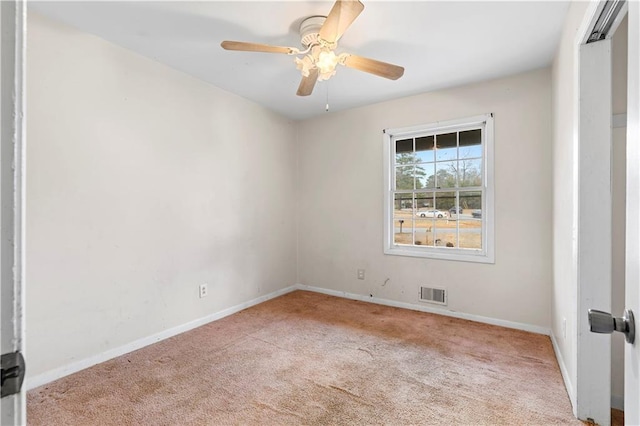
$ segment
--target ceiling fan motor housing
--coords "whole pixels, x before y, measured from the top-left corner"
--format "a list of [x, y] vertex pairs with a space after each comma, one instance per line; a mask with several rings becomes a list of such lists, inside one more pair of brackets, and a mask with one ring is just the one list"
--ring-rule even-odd
[[312, 16], [302, 21], [300, 25], [300, 32], [301, 42], [304, 47], [308, 47], [312, 44], [317, 43], [320, 30], [326, 19], [326, 16]]

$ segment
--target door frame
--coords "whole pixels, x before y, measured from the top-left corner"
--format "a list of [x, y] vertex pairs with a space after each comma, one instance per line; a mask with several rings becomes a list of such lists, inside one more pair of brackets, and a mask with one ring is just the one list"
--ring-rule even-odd
[[[1, 132], [0, 180], [1, 190], [1, 232], [0, 255], [2, 295], [2, 352], [25, 351], [24, 305], [25, 299], [24, 283], [25, 187], [26, 111], [25, 107], [26, 39], [26, 1], [16, 0], [0, 0], [1, 104], [0, 112]], [[25, 391], [3, 398], [0, 407], [0, 425], [18, 425], [26, 423], [26, 410]]]
[[626, 308], [634, 310], [636, 327], [636, 341], [633, 345], [625, 344], [625, 423], [630, 424], [640, 424], [640, 337], [638, 331], [640, 327], [640, 172], [637, 167], [640, 162], [640, 3], [634, 1], [629, 3], [628, 10], [629, 37], [628, 44], [627, 130], [627, 182], [626, 239], [625, 300]]

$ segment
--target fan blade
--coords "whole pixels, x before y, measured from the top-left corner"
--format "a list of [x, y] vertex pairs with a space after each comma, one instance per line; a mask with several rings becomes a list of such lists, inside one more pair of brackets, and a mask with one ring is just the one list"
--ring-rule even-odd
[[224, 41], [221, 43], [221, 47], [227, 50], [244, 51], [258, 52], [271, 53], [282, 53], [287, 54], [292, 53], [292, 49], [288, 47], [275, 46], [263, 44], [234, 41]]
[[364, 5], [358, 0], [337, 0], [326, 19], [320, 30], [319, 37], [324, 40], [330, 43], [334, 43], [337, 42], [347, 29], [354, 21], [364, 8]]
[[354, 55], [349, 55], [344, 61], [345, 66], [393, 80], [396, 80], [404, 75], [404, 68], [399, 66], [375, 60]]
[[307, 96], [311, 94], [318, 78], [318, 68], [309, 70], [309, 76], [303, 78], [300, 84], [296, 94], [299, 96]]

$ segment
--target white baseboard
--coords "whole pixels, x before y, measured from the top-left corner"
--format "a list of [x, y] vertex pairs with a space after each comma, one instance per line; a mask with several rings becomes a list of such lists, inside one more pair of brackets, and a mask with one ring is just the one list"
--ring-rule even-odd
[[615, 395], [611, 395], [611, 408], [618, 409], [616, 410], [624, 411], [624, 396]]
[[576, 395], [565, 363], [555, 336], [552, 332], [550, 335], [553, 347], [556, 357], [563, 379], [572, 407], [573, 414], [577, 417]]
[[158, 342], [185, 332], [233, 314], [250, 307], [290, 292], [295, 290], [297, 286], [290, 286], [223, 310], [189, 322], [137, 340], [116, 348], [111, 349], [91, 357], [80, 360], [33, 377], [29, 377], [25, 379], [25, 390], [30, 390], [79, 371]]
[[351, 293], [300, 284], [296, 284], [294, 288], [340, 297], [383, 305], [431, 313], [463, 319], [520, 330], [546, 335], [551, 335], [550, 329], [534, 325], [509, 321], [449, 310], [430, 306], [401, 302], [373, 297], [365, 295]]

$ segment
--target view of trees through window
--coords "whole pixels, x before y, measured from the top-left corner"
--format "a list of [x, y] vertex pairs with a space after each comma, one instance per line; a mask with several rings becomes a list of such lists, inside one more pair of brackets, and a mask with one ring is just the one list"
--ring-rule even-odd
[[483, 155], [482, 130], [477, 128], [468, 130], [395, 140], [394, 147], [394, 158], [395, 180], [393, 199], [394, 207], [394, 242], [399, 245], [432, 246], [451, 248], [482, 249], [482, 239]]

